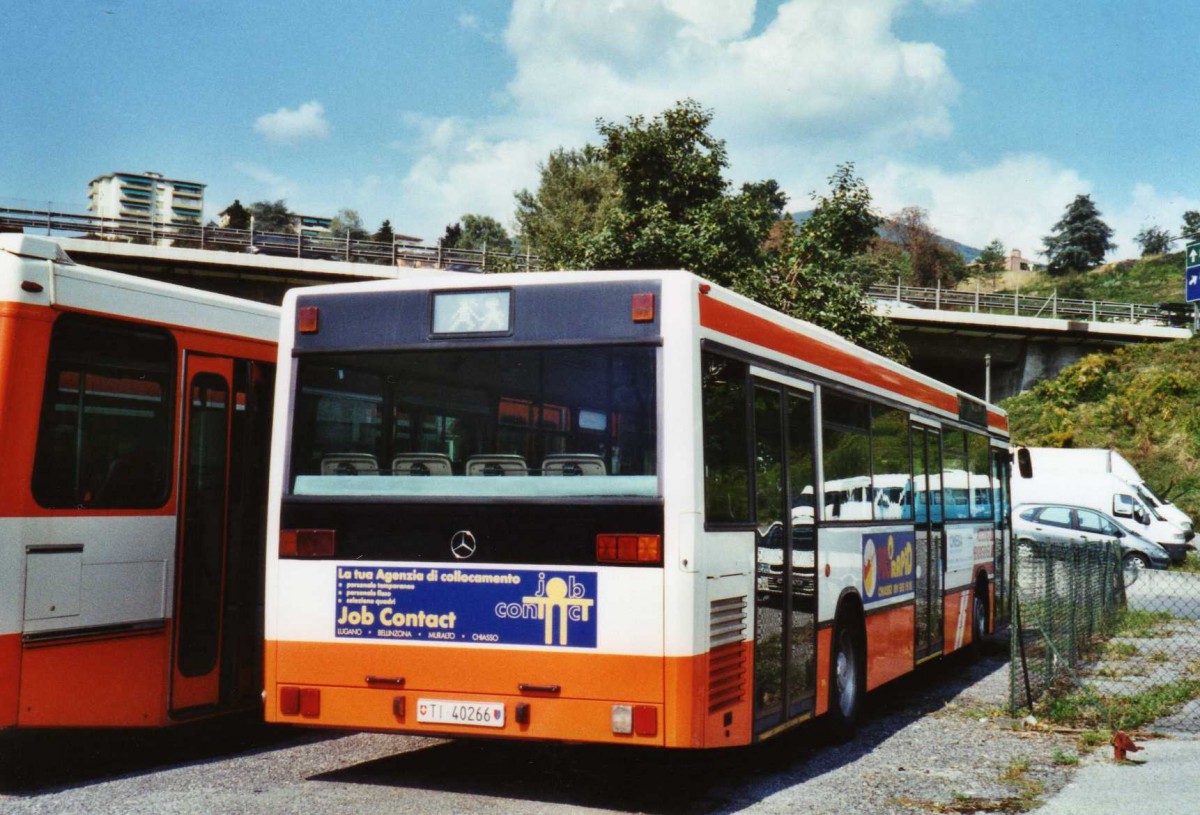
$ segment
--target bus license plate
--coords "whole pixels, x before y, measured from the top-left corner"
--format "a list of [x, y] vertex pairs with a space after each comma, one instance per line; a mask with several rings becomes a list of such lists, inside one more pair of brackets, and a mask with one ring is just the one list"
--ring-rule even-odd
[[505, 707], [503, 703], [485, 702], [465, 702], [461, 701], [417, 698], [417, 721], [423, 723], [431, 723], [500, 728], [505, 727]]

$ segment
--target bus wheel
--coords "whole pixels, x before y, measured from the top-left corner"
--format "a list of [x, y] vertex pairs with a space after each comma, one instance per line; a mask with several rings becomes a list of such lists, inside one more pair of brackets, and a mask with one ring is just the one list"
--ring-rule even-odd
[[972, 631], [971, 656], [978, 661], [982, 656], [987, 637], [987, 632], [986, 628], [988, 611], [985, 584], [981, 583], [976, 585], [973, 595], [972, 612]]
[[834, 629], [830, 662], [830, 694], [829, 709], [830, 729], [835, 739], [841, 741], [848, 740], [854, 736], [857, 723], [860, 717], [865, 693], [865, 667], [859, 632], [851, 615], [843, 614], [838, 616]]

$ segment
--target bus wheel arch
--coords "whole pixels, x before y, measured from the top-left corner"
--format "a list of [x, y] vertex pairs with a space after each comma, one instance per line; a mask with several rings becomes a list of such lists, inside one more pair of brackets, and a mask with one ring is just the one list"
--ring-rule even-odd
[[841, 597], [834, 621], [830, 652], [828, 720], [833, 738], [842, 741], [852, 738], [863, 712], [866, 690], [866, 651], [865, 618], [860, 598], [852, 592]]

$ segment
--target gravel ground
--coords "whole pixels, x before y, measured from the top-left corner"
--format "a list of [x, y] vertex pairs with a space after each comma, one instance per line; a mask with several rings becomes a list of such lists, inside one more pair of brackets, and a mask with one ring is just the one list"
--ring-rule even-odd
[[736, 812], [847, 815], [926, 812], [1021, 811], [1063, 787], [1073, 769], [1055, 762], [1055, 750], [1074, 754], [1074, 740], [1051, 734], [1018, 732], [1004, 719], [1008, 693], [1007, 646], [999, 645], [978, 665], [956, 657], [892, 684], [869, 698], [869, 719], [853, 742], [839, 746], [827, 743], [816, 728], [802, 728], [761, 747], [698, 754], [591, 747], [480, 741], [444, 741], [372, 734], [345, 734], [273, 729], [241, 721], [155, 734], [8, 734], [0, 745], [0, 813], [336, 813], [386, 811], [390, 813], [555, 813], [572, 812], [723, 813]]

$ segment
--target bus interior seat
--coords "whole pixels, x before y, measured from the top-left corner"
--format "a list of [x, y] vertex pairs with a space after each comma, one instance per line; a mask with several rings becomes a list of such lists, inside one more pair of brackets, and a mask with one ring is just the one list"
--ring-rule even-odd
[[607, 474], [606, 465], [601, 456], [594, 454], [572, 454], [553, 454], [546, 457], [542, 464], [542, 476], [598, 475], [602, 476]]
[[321, 475], [378, 475], [378, 465], [374, 455], [363, 453], [339, 453], [326, 456], [321, 460]]
[[392, 475], [409, 476], [452, 476], [452, 466], [449, 456], [439, 453], [403, 453], [395, 456], [392, 461], [391, 469]]
[[493, 454], [487, 455], [473, 456], [467, 460], [465, 471], [467, 476], [528, 476], [528, 468], [523, 457], [513, 454]]

